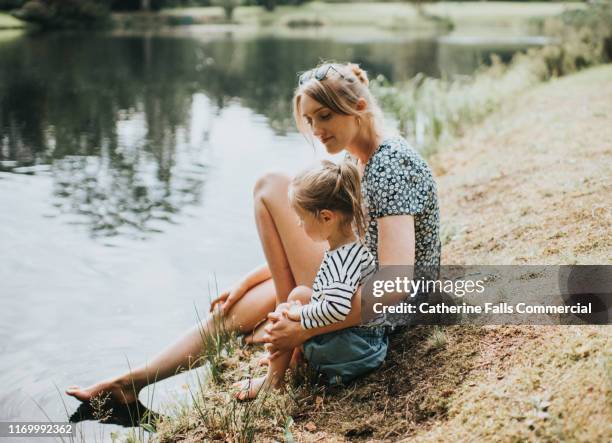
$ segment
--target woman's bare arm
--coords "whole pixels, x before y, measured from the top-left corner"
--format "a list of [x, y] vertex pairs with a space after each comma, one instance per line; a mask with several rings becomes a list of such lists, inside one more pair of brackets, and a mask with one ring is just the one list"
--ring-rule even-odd
[[397, 265], [412, 266], [415, 262], [415, 240], [414, 217], [411, 215], [396, 215], [383, 217], [378, 219], [378, 252], [379, 266]]
[[211, 302], [210, 311], [212, 312], [217, 304], [222, 303], [221, 310], [224, 313], [228, 312], [231, 307], [249, 290], [259, 284], [271, 278], [271, 272], [266, 262], [264, 264], [254, 269], [247, 274], [235, 285], [231, 288], [224, 291], [215, 299]]
[[243, 290], [247, 290], [260, 283], [271, 278], [271, 273], [267, 263], [265, 263], [254, 269], [244, 276], [241, 282], [241, 286]]

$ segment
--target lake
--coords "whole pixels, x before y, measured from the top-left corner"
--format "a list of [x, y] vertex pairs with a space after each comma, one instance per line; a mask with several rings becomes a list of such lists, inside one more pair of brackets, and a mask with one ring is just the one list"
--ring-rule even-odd
[[[290, 103], [298, 72], [314, 66], [320, 59], [358, 62], [373, 76], [382, 75], [392, 81], [406, 80], [421, 72], [431, 76], [469, 75], [495, 52], [507, 61], [518, 50], [542, 42], [536, 38], [501, 39], [494, 35], [477, 39], [393, 34], [366, 36], [349, 32], [328, 35], [315, 32], [250, 34], [192, 28], [186, 31], [150, 33], [70, 33], [32, 34], [0, 33], [0, 245], [3, 251], [0, 272], [2, 311], [0, 315], [0, 420], [46, 420], [41, 408], [54, 420], [66, 419], [63, 403], [71, 413], [79, 402], [58, 393], [71, 384], [85, 385], [141, 364], [188, 329], [206, 312], [209, 297], [263, 260], [252, 215], [251, 194], [256, 178], [268, 170], [295, 172], [323, 156], [321, 147], [312, 148], [294, 129]], [[190, 373], [156, 384], [153, 409], [175, 401], [187, 401]], [[100, 442], [118, 428], [89, 423], [82, 432]], [[145, 390], [140, 396], [144, 403], [153, 392]]]

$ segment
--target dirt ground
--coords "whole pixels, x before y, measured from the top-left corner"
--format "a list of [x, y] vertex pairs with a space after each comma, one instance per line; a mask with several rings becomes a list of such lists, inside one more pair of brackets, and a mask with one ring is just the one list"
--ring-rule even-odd
[[521, 95], [464, 136], [455, 144], [433, 158], [432, 163], [438, 175], [443, 237], [443, 264], [612, 264], [612, 66], [603, 66], [541, 85]]

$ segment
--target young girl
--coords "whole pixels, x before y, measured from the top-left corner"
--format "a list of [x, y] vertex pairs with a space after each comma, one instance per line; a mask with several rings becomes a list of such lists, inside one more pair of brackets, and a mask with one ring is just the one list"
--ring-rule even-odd
[[[304, 329], [318, 328], [343, 321], [351, 311], [351, 300], [358, 288], [376, 269], [374, 257], [360, 241], [364, 234], [365, 227], [358, 170], [352, 163], [344, 162], [337, 165], [329, 161], [323, 161], [320, 167], [305, 171], [293, 179], [289, 191], [291, 205], [299, 218], [299, 223], [310, 238], [316, 242], [326, 241], [330, 247], [325, 253], [312, 287], [298, 286], [289, 294], [287, 303], [280, 304], [276, 310], [294, 321], [299, 321]], [[304, 356], [312, 368], [320, 374], [324, 381], [331, 385], [347, 383], [356, 377], [377, 368], [384, 360], [387, 350], [387, 341], [382, 328], [355, 327], [317, 336], [303, 343]], [[284, 378], [292, 353], [287, 352], [269, 362], [268, 376], [252, 380], [244, 380], [236, 384], [240, 389], [236, 394], [237, 398], [243, 400], [256, 397], [262, 386], [283, 387]]]

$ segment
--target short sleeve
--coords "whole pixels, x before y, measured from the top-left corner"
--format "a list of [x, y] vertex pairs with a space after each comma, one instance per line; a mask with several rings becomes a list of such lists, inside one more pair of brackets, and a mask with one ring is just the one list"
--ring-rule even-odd
[[359, 284], [363, 284], [371, 275], [375, 273], [377, 269], [376, 262], [374, 257], [368, 250], [364, 248], [364, 251], [361, 258], [360, 267]]
[[322, 283], [319, 294], [308, 304], [302, 307], [301, 316], [301, 324], [304, 329], [308, 329], [321, 327], [344, 320], [351, 310], [352, 299], [360, 283], [364, 266], [369, 271], [373, 259], [365, 247], [356, 242], [337, 249], [331, 253], [326, 253], [321, 268], [326, 277]]
[[417, 215], [423, 212], [431, 194], [434, 183], [428, 168], [424, 165], [422, 160], [417, 157], [408, 150], [392, 150], [379, 158], [372, 166], [371, 172], [373, 180], [370, 199], [376, 218], [394, 215]]

